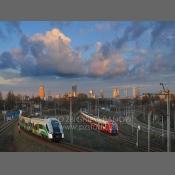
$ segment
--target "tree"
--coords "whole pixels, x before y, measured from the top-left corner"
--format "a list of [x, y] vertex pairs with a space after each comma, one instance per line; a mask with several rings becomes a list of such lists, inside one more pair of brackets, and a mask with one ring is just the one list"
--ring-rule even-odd
[[3, 102], [4, 104], [3, 100], [2, 93], [0, 91], [0, 110], [3, 110]]
[[79, 100], [80, 99], [86, 100], [88, 98], [86, 94], [82, 93], [79, 93], [78, 96]]
[[15, 106], [15, 102], [16, 100], [15, 96], [12, 91], [9, 91], [6, 98], [6, 107], [8, 110], [12, 110]]

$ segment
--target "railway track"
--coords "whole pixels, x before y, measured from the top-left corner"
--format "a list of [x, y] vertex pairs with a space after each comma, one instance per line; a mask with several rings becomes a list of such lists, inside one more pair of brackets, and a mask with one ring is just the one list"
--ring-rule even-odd
[[78, 152], [92, 152], [93, 150], [82, 147], [77, 145], [73, 145], [67, 142], [63, 142], [65, 143], [57, 143], [59, 144], [55, 143], [53, 144], [56, 144], [65, 148], [67, 148], [73, 151]]
[[69, 151], [76, 152], [92, 152], [93, 150], [88, 149], [77, 145], [71, 144], [67, 142], [63, 142], [65, 141], [57, 143], [50, 141], [48, 141], [48, 140], [36, 135], [32, 134], [32, 133], [27, 131], [23, 129], [21, 129], [23, 132], [27, 134], [36, 139], [42, 144], [44, 143], [45, 144], [53, 148], [62, 148]]
[[[136, 139], [132, 138], [129, 136], [124, 135], [121, 131], [120, 134], [118, 136], [121, 140], [125, 141], [133, 145], [136, 145]], [[156, 144], [152, 144], [151, 142], [150, 152], [164, 152], [164, 150], [160, 148], [158, 148], [162, 145]], [[140, 143], [138, 149], [140, 151], [148, 151], [148, 146], [142, 143]]]
[[13, 119], [15, 120], [12, 120], [1, 125], [0, 128], [0, 135], [6, 131], [6, 129], [7, 129], [14, 124], [17, 120], [18, 119]]

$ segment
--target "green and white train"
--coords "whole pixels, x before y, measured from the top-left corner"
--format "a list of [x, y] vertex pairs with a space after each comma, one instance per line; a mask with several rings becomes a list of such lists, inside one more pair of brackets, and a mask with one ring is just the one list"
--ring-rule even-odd
[[21, 115], [19, 118], [19, 124], [20, 128], [24, 128], [23, 129], [28, 131], [36, 135], [40, 136], [49, 140], [58, 141], [62, 140], [64, 139], [64, 135], [63, 128], [60, 121], [58, 119], [54, 118], [43, 119], [37, 118], [32, 118], [26, 117]]

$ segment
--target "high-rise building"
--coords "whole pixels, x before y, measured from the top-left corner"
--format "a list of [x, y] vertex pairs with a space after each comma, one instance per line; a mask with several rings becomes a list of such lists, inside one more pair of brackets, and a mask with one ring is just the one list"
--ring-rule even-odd
[[104, 98], [104, 90], [102, 88], [100, 91], [100, 97], [103, 98]]
[[140, 96], [140, 89], [137, 87], [133, 87], [133, 98], [136, 98]]
[[44, 85], [40, 85], [39, 92], [39, 97], [42, 99], [46, 98], [45, 97], [45, 92]]
[[125, 90], [125, 97], [128, 97], [128, 87], [126, 87]]
[[112, 92], [112, 97], [115, 98], [120, 96], [120, 89], [118, 88], [114, 88]]
[[77, 96], [77, 85], [73, 85], [72, 88], [72, 96], [75, 97]]
[[91, 90], [93, 89], [89, 90], [88, 96], [90, 97], [88, 98], [95, 98], [95, 94], [93, 90]]

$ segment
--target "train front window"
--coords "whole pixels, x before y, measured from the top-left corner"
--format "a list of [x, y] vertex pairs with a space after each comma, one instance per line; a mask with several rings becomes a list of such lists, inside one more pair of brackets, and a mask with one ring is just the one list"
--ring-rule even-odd
[[59, 122], [55, 120], [52, 120], [51, 122], [53, 129], [54, 132], [60, 132]]
[[112, 129], [117, 129], [117, 127], [116, 123], [113, 122], [112, 125]]
[[47, 125], [46, 123], [46, 128], [49, 133], [49, 130]]

